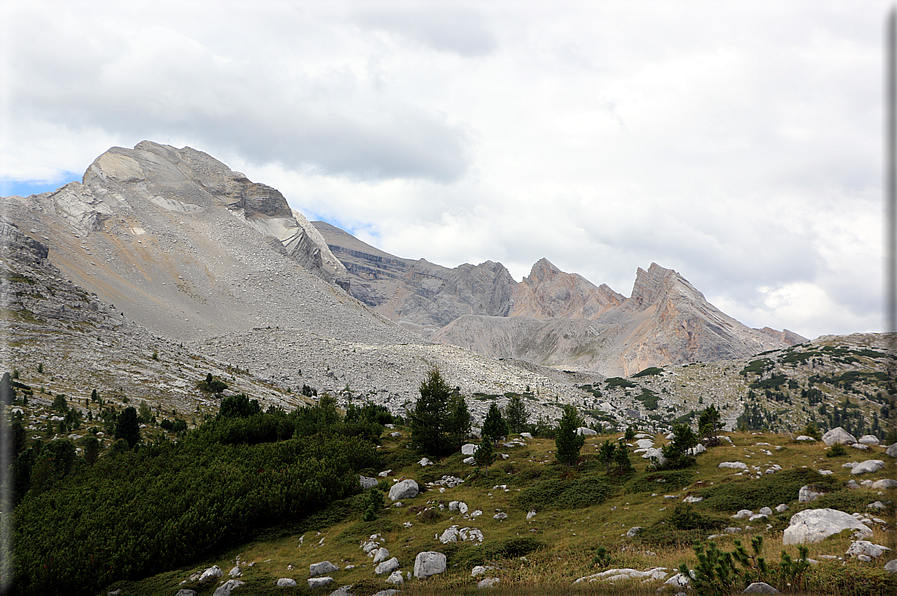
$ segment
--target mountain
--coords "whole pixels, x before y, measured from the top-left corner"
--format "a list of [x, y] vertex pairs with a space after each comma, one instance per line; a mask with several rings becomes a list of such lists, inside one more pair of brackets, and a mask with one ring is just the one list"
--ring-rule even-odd
[[450, 269], [426, 262], [399, 258], [371, 246], [324, 222], [313, 222], [332, 252], [345, 266], [350, 278], [350, 293], [384, 316], [432, 340], [500, 358], [516, 358], [544, 366], [596, 372], [606, 375], [632, 374], [648, 367], [747, 357], [764, 350], [784, 348], [807, 340], [791, 331], [753, 330], [711, 305], [700, 292], [676, 272], [652, 263], [648, 270], [639, 269], [629, 299], [603, 284], [598, 287], [578, 274], [565, 273], [544, 258], [535, 263], [530, 274], [517, 284], [501, 264], [489, 261], [476, 266], [467, 264]]
[[[57, 335], [77, 335], [79, 377], [90, 378], [92, 363], [121, 362], [126, 356], [112, 358], [104, 342], [120, 340], [145, 355], [156, 340], [160, 359], [174, 367], [214, 364], [214, 370], [249, 371], [254, 379], [268, 383], [285, 403], [300, 404], [302, 400], [286, 390], [306, 386], [335, 393], [344, 401], [360, 395], [398, 411], [416, 398], [418, 386], [428, 369], [438, 365], [448, 380], [468, 394], [534, 390], [570, 401], [580, 393], [569, 379], [557, 371], [497, 360], [447, 345], [435, 344], [397, 325], [346, 293], [351, 276], [329, 249], [317, 230], [291, 209], [280, 191], [252, 181], [203, 152], [143, 141], [131, 149], [113, 147], [88, 166], [81, 182], [72, 182], [55, 191], [32, 196], [3, 198], [0, 207], [10, 235], [20, 234], [45, 254], [31, 260], [32, 273], [19, 261], [10, 261], [9, 279], [40, 275], [62, 279], [100, 311], [114, 314], [104, 325], [120, 322], [146, 331], [146, 342], [119, 338], [119, 325], [102, 330], [74, 321], [66, 326], [51, 325]], [[12, 329], [10, 343], [28, 342], [29, 350], [11, 353], [8, 362], [33, 369], [39, 361], [56, 371], [66, 367], [65, 355], [42, 347], [51, 344], [48, 333], [34, 341], [26, 321]], [[45, 290], [39, 300], [22, 299], [22, 316], [48, 321], [71, 307]], [[137, 397], [163, 396], [193, 385], [161, 376], [153, 389], [136, 384]], [[121, 389], [123, 381], [114, 375], [102, 381], [100, 390]], [[67, 394], [83, 398], [93, 385], [68, 388]], [[28, 295], [28, 285], [18, 284], [6, 298]], [[466, 295], [472, 300], [478, 299], [480, 287], [471, 286]], [[189, 366], [184, 375], [206, 376]], [[546, 416], [558, 409], [553, 403], [544, 407]], [[152, 377], [155, 364], [138, 376]], [[488, 278], [488, 267], [473, 268]], [[477, 312], [486, 307], [477, 301]]]

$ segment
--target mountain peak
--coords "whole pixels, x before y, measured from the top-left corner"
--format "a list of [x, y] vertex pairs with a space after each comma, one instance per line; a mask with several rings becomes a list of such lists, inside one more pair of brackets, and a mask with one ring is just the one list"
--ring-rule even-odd
[[691, 299], [701, 302], [706, 302], [705, 296], [675, 270], [665, 268], [652, 262], [648, 270], [638, 268], [636, 278], [631, 296], [631, 300], [641, 307], [648, 307], [674, 292]]

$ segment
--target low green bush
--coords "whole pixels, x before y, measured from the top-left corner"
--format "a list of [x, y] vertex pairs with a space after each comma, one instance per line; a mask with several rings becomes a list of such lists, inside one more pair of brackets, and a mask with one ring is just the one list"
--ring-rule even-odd
[[817, 484], [832, 492], [841, 489], [840, 482], [831, 477], [824, 476], [809, 468], [798, 468], [765, 475], [757, 479], [748, 479], [727, 482], [699, 490], [698, 494], [704, 497], [703, 506], [715, 510], [733, 512], [743, 509], [757, 510], [765, 506], [773, 507], [781, 503], [789, 503], [797, 500], [800, 488], [805, 485]]
[[588, 476], [572, 480], [566, 480], [559, 478], [544, 480], [520, 492], [516, 499], [521, 505], [529, 507], [564, 509], [572, 509], [585, 507], [601, 503], [607, 499], [611, 491], [610, 487], [601, 479], [593, 476]]

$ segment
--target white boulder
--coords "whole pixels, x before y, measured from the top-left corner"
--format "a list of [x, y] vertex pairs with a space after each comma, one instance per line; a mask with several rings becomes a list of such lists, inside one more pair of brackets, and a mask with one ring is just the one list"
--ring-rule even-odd
[[419, 485], [412, 479], [407, 479], [393, 485], [390, 489], [389, 494], [390, 501], [396, 501], [402, 499], [413, 498], [419, 494]]
[[819, 542], [830, 536], [845, 530], [854, 530], [855, 538], [862, 539], [871, 537], [872, 530], [852, 516], [842, 511], [827, 508], [804, 510], [791, 517], [790, 524], [783, 534], [783, 544], [798, 544]]
[[891, 445], [886, 449], [886, 455], [897, 458], [897, 443], [895, 443]]
[[386, 580], [387, 583], [396, 585], [400, 585], [404, 583], [404, 580], [401, 571], [397, 570], [390, 574], [390, 575]]
[[890, 479], [881, 479], [876, 481], [872, 484], [871, 488], [876, 489], [882, 489], [893, 488], [897, 487], [897, 481]]
[[396, 557], [392, 557], [392, 558], [379, 564], [374, 570], [375, 574], [380, 575], [388, 573], [391, 573], [400, 567], [399, 561]]
[[881, 546], [865, 540], [857, 540], [852, 543], [846, 552], [846, 555], [855, 557], [861, 555], [865, 555], [873, 558], [877, 558], [885, 552], [891, 550], [887, 547]]
[[321, 577], [312, 577], [307, 580], [309, 589], [314, 589], [331, 585], [334, 581], [332, 577], [326, 576]]
[[858, 439], [858, 442], [865, 445], [874, 446], [878, 446], [880, 443], [879, 439], [876, 436], [867, 434], [868, 435], [864, 435]]
[[294, 579], [290, 578], [279, 578], [276, 583], [277, 587], [296, 587], [297, 583]]
[[414, 576], [419, 579], [425, 579], [430, 576], [443, 573], [446, 568], [446, 556], [441, 553], [433, 551], [426, 551], [418, 554], [415, 559], [414, 570]]
[[882, 460], [867, 460], [859, 463], [851, 469], [851, 474], [855, 474], [874, 473], [884, 469], [885, 465]]
[[748, 466], [744, 463], [735, 461], [737, 462], [722, 462], [717, 466], [720, 468], [727, 468], [734, 469], [747, 470]]
[[579, 427], [576, 431], [578, 435], [585, 436], [596, 436], [597, 432], [592, 429], [585, 427]]
[[822, 440], [828, 447], [836, 443], [847, 444], [853, 444], [857, 442], [855, 437], [847, 432], [841, 427], [837, 427], [830, 430], [822, 436]]
[[469, 456], [474, 455], [478, 447], [476, 444], [471, 443], [467, 443], [461, 447], [461, 451], [462, 455]]
[[310, 576], [314, 577], [334, 572], [340, 570], [337, 566], [333, 564], [329, 561], [323, 561], [318, 563], [312, 564], [309, 566], [310, 572]]
[[480, 581], [477, 585], [477, 589], [486, 589], [491, 588], [500, 583], [500, 578], [492, 577], [487, 577]]
[[245, 584], [245, 582], [235, 579], [231, 579], [226, 582], [220, 586], [214, 591], [213, 596], [229, 596], [237, 588]]

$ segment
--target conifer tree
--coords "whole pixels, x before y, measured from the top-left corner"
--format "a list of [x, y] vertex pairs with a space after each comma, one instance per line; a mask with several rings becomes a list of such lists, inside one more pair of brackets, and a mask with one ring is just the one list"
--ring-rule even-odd
[[508, 431], [508, 425], [502, 417], [501, 413], [497, 405], [493, 402], [490, 406], [483, 424], [482, 431], [483, 440], [490, 439], [495, 443], [502, 437], [507, 435]]
[[523, 432], [526, 428], [528, 413], [522, 398], [518, 395], [513, 395], [506, 407], [504, 413], [504, 417], [507, 422], [510, 432], [517, 433]]
[[495, 456], [491, 439], [484, 437], [474, 454], [474, 458], [477, 466], [483, 469], [484, 473], [488, 473], [488, 467], [494, 462]]
[[577, 430], [582, 424], [582, 420], [577, 411], [572, 405], [565, 405], [563, 415], [560, 420], [555, 434], [556, 452], [556, 457], [559, 462], [569, 465], [575, 464], [579, 458], [580, 451], [584, 443], [584, 437], [577, 434]]

